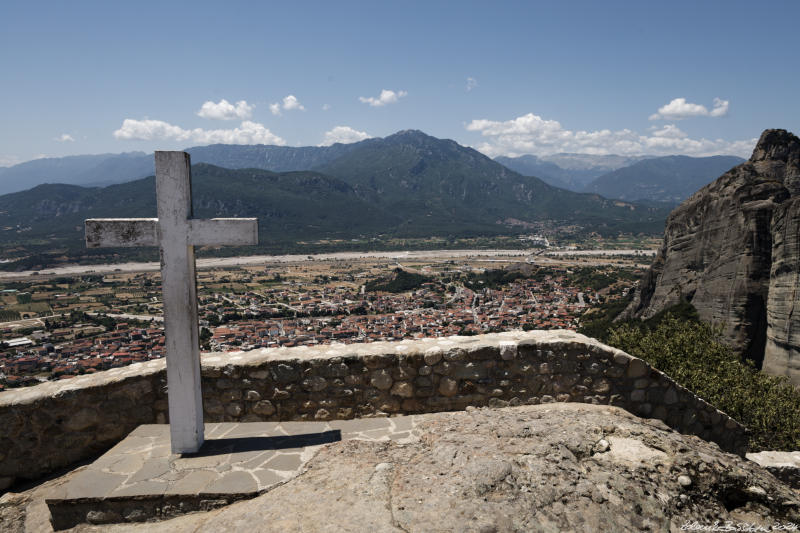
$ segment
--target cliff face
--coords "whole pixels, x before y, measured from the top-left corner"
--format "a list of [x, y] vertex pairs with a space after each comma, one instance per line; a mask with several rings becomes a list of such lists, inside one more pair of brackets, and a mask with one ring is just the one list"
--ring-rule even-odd
[[704, 320], [722, 325], [725, 338], [748, 358], [772, 374], [787, 375], [796, 383], [800, 383], [800, 314], [793, 315], [800, 262], [800, 139], [785, 130], [765, 130], [750, 159], [701, 189], [672, 212], [667, 220], [664, 243], [627, 311], [628, 316], [648, 318], [683, 299], [690, 301]]
[[788, 375], [797, 384], [800, 380], [800, 197], [795, 197], [778, 207], [773, 215], [772, 227], [773, 245], [772, 262], [767, 309], [767, 337], [763, 370], [769, 374]]

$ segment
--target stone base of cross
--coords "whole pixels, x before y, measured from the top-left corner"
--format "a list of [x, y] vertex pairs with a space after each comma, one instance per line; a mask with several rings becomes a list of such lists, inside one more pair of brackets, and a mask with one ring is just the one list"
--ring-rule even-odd
[[203, 245], [250, 245], [258, 243], [256, 218], [234, 218], [201, 220], [192, 218], [190, 158], [186, 152], [156, 151], [155, 156], [157, 202], [157, 219], [89, 219], [85, 221], [86, 243], [89, 248], [105, 247], [159, 246], [161, 256], [161, 275], [165, 331], [171, 447], [173, 453], [193, 453], [199, 450], [204, 440], [203, 414], [194, 246]]

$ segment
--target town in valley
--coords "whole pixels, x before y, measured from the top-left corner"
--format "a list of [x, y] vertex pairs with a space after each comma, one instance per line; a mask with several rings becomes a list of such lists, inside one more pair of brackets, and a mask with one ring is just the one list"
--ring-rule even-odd
[[[518, 329], [577, 329], [583, 314], [595, 304], [625, 296], [652, 259], [652, 242], [648, 249], [611, 251], [563, 251], [559, 254], [541, 248], [501, 251], [419, 252], [369, 255], [356, 253], [299, 257], [274, 261], [243, 257], [239, 261], [219, 260], [204, 268], [200, 261], [197, 275], [201, 350], [227, 352], [273, 347], [380, 341], [477, 334]], [[88, 267], [75, 271], [31, 272], [2, 279], [0, 298], [0, 389], [31, 385], [164, 357], [164, 341], [160, 278], [158, 270], [137, 269], [135, 265], [107, 265], [105, 271]]]

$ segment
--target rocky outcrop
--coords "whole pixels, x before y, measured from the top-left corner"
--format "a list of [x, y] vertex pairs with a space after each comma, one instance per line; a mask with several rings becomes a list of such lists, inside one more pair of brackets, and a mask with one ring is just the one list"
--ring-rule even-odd
[[[633, 531], [680, 531], [693, 525], [749, 524], [751, 528], [800, 523], [799, 495], [754, 462], [721, 451], [717, 445], [673, 431], [658, 420], [644, 420], [613, 406], [559, 403], [422, 415], [413, 439], [401, 443], [390, 441], [345, 440], [322, 447], [299, 474], [256, 498], [211, 511], [195, 513], [160, 522], [77, 526], [74, 532], [214, 532], [227, 531], [276, 532], [400, 532]], [[79, 471], [20, 493], [10, 493], [0, 499], [0, 531], [51, 531], [45, 498]]]
[[800, 214], [797, 199], [800, 195], [800, 139], [785, 130], [765, 130], [750, 159], [701, 189], [672, 212], [667, 221], [663, 245], [626, 312], [627, 316], [647, 318], [684, 299], [692, 303], [703, 320], [722, 325], [724, 337], [746, 357], [773, 374], [786, 375], [800, 385], [800, 314], [793, 315], [800, 260], [798, 255]]
[[[223, 531], [236, 529], [239, 524], [264, 524], [259, 531], [364, 531], [397, 532], [451, 531], [476, 532], [551, 531], [678, 531], [685, 523], [743, 522], [765, 524], [800, 521], [798, 496], [762, 469], [699, 439], [671, 432], [661, 422], [639, 419], [617, 408], [587, 405], [563, 404], [502, 409], [480, 409], [465, 413], [426, 415], [419, 442], [401, 445], [348, 441], [325, 448], [310, 464], [306, 474], [254, 500], [233, 505], [197, 522], [195, 531]], [[313, 507], [297, 507], [299, 501], [316, 501]]]

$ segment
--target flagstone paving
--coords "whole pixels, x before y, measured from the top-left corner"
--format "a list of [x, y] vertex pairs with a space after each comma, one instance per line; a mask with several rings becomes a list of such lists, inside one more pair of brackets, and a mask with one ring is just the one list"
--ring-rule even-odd
[[314, 422], [212, 423], [205, 426], [205, 442], [199, 451], [193, 454], [171, 454], [169, 425], [141, 425], [117, 445], [64, 485], [54, 490], [47, 499], [55, 529], [63, 529], [82, 523], [105, 523], [141, 521], [157, 518], [167, 518], [194, 511], [207, 510], [261, 494], [297, 476], [322, 445], [349, 439], [406, 443], [415, 441], [418, 416]]

